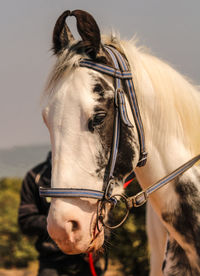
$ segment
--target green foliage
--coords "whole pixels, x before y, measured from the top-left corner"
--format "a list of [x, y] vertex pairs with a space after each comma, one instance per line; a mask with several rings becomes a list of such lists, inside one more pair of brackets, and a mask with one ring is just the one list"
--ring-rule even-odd
[[[17, 224], [18, 208], [20, 199], [21, 179], [10, 179], [6, 178], [4, 179], [0, 179], [0, 267], [27, 266], [29, 262], [36, 259], [37, 255], [33, 245], [33, 240], [31, 241], [25, 236], [21, 234]], [[128, 219], [122, 226], [115, 230], [112, 230], [110, 243], [111, 245], [109, 251], [109, 258], [119, 260], [123, 267], [123, 271], [124, 275], [137, 275], [144, 276], [148, 275], [149, 266], [148, 261], [148, 256], [147, 243], [145, 229], [145, 206], [139, 208], [135, 208], [129, 215]], [[138, 187], [137, 183], [133, 183], [126, 189], [126, 193], [132, 195], [138, 193]]]
[[[149, 259], [147, 245], [147, 240], [145, 226], [145, 206], [141, 206], [143, 207], [135, 208], [131, 211], [127, 220], [122, 226], [116, 229], [111, 231], [111, 242], [110, 240], [111, 245], [109, 251], [110, 257], [119, 260], [122, 265], [124, 275], [137, 275], [144, 276], [148, 275], [149, 269]], [[138, 185], [136, 181], [132, 182], [126, 189], [126, 195], [134, 195], [142, 189]]]
[[18, 210], [20, 198], [21, 179], [11, 179], [5, 178], [0, 180], [0, 267], [27, 266], [29, 261], [36, 259], [37, 254], [33, 246], [33, 241], [27, 240], [29, 239], [22, 235], [18, 227], [17, 219], [18, 215]]

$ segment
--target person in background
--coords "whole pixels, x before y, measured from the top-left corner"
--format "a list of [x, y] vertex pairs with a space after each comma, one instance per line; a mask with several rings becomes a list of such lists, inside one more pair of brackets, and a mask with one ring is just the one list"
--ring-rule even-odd
[[[39, 186], [50, 187], [51, 177], [51, 152], [49, 152], [46, 160], [29, 171], [26, 175], [23, 181], [21, 191], [21, 199], [18, 214], [18, 220], [19, 226], [23, 234], [30, 236], [37, 236], [36, 244], [35, 245], [39, 255], [39, 265], [38, 276], [70, 276], [74, 275], [79, 276], [90, 276], [93, 274], [90, 268], [89, 264], [85, 255], [66, 255], [60, 250], [48, 234], [47, 229], [47, 217], [50, 204], [50, 200], [39, 196]], [[101, 268], [97, 265], [98, 261], [95, 265], [95, 270], [97, 275], [103, 275]]]

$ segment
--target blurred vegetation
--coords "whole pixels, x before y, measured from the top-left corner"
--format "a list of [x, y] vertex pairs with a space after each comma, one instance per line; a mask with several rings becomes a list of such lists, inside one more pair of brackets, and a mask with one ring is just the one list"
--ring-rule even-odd
[[[138, 208], [133, 208], [130, 213], [126, 222], [120, 227], [111, 231], [111, 235], [109, 243], [109, 258], [119, 260], [122, 266], [122, 270], [125, 275], [147, 276], [149, 273], [149, 256], [147, 244], [147, 239], [145, 225], [145, 205]], [[136, 181], [134, 181], [125, 189], [125, 194], [130, 196], [134, 195], [140, 191], [141, 189]]]
[[[30, 261], [36, 260], [37, 256], [37, 253], [34, 247], [34, 241], [21, 234], [20, 230], [19, 230], [17, 221], [18, 209], [20, 198], [21, 179], [15, 179], [5, 178], [0, 180], [0, 267], [4, 267], [8, 268], [13, 267], [26, 267]], [[122, 268], [124, 275], [144, 276], [148, 275], [149, 266], [148, 261], [148, 257], [147, 242], [145, 230], [145, 206], [132, 210], [127, 220], [122, 226], [115, 230], [112, 230], [109, 240], [109, 249], [108, 251], [109, 259], [116, 259], [122, 264]], [[136, 183], [131, 183], [126, 190], [126, 194], [132, 195], [137, 193], [140, 189]]]
[[22, 183], [21, 179], [14, 179], [4, 178], [0, 180], [0, 267], [4, 267], [8, 268], [13, 267], [26, 267], [30, 261], [35, 260], [37, 256], [36, 252], [33, 245], [33, 242], [23, 235], [21, 233], [18, 227], [17, 219], [18, 213], [18, 208], [20, 200], [20, 193], [21, 183]]

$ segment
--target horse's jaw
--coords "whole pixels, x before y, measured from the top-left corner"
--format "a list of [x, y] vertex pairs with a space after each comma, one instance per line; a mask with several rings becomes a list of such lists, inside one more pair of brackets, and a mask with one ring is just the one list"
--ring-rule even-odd
[[96, 251], [102, 247], [104, 240], [104, 229], [100, 233], [97, 229], [96, 222], [96, 204], [91, 204], [91, 201], [84, 200], [82, 206], [80, 203], [81, 199], [54, 199], [52, 201], [50, 209], [47, 220], [47, 226], [48, 232], [50, 236], [55, 242], [62, 251], [67, 254], [75, 254], [86, 253]]

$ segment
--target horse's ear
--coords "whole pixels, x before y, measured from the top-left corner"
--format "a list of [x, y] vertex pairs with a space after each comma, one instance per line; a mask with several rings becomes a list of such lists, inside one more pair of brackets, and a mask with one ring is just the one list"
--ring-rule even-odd
[[71, 12], [71, 15], [75, 16], [77, 20], [77, 28], [80, 35], [82, 39], [85, 43], [86, 46], [87, 44], [86, 50], [87, 54], [92, 58], [95, 59], [100, 51], [101, 47], [101, 40], [100, 31], [98, 26], [96, 22], [92, 16], [88, 13], [84, 11], [80, 10], [73, 10], [75, 11]]
[[55, 25], [53, 33], [53, 50], [56, 55], [63, 49], [67, 47], [68, 47], [69, 43], [74, 41], [74, 38], [70, 30], [65, 22], [66, 18], [71, 15], [71, 11], [67, 10], [59, 17]]

